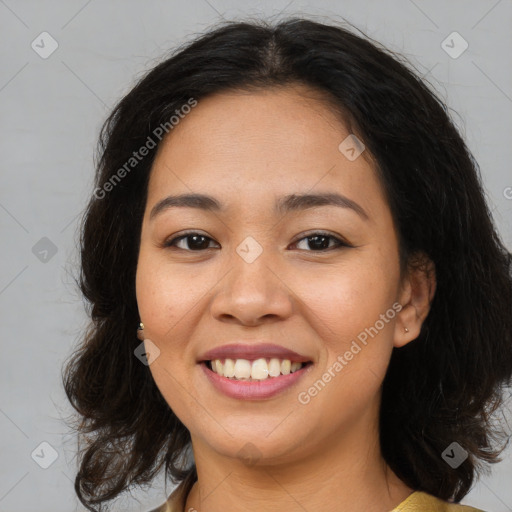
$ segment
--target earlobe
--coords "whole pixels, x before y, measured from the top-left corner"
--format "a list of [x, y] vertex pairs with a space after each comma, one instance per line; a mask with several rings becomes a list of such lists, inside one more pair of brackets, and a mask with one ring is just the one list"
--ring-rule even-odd
[[137, 336], [139, 340], [144, 341], [144, 325], [141, 321], [137, 329]]
[[398, 314], [395, 326], [394, 341], [394, 347], [401, 347], [414, 340], [419, 336], [422, 325], [428, 315], [435, 294], [436, 284], [435, 265], [423, 252], [414, 256], [409, 265], [408, 273], [402, 285], [401, 293], [399, 302], [403, 306]]

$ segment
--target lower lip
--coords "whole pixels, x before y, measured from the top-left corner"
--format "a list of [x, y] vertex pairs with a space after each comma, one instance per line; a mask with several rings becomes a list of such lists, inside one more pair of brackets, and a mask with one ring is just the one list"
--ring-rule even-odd
[[200, 364], [203, 371], [212, 384], [222, 393], [232, 398], [247, 400], [253, 400], [266, 399], [274, 396], [296, 384], [312, 366], [311, 362], [295, 372], [277, 377], [270, 377], [261, 381], [244, 381], [231, 379], [221, 376], [208, 368], [204, 362]]

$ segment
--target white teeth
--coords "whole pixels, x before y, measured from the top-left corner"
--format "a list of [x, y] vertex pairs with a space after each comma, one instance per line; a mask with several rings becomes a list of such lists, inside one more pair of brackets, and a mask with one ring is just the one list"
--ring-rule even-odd
[[219, 360], [214, 360], [213, 363], [215, 371], [219, 374], [223, 374], [223, 365], [221, 361]]
[[237, 379], [248, 378], [251, 376], [251, 362], [247, 360], [243, 359], [237, 359], [234, 368], [235, 376]]
[[265, 359], [260, 359], [253, 361], [251, 369], [251, 378], [257, 380], [263, 380], [267, 378], [269, 373], [267, 363]]
[[223, 372], [216, 372], [220, 374], [220, 375], [224, 375], [225, 377], [232, 378], [235, 376], [235, 368], [234, 361], [231, 359], [226, 359], [224, 363], [224, 365]]
[[292, 373], [300, 369], [302, 365], [302, 364], [298, 362], [293, 362], [295, 363], [291, 363], [291, 367], [290, 372]]
[[287, 375], [296, 371], [302, 368], [303, 363], [297, 362], [291, 363], [289, 359], [280, 360], [276, 358], [271, 358], [268, 362], [266, 358], [262, 358], [252, 361], [244, 359], [227, 359], [223, 362], [219, 359], [211, 360], [211, 367], [214, 372], [222, 376], [229, 378], [233, 378], [247, 380], [264, 380], [282, 375]]
[[276, 377], [280, 375], [280, 370], [281, 364], [278, 358], [272, 358], [268, 364], [268, 368], [269, 376], [274, 377]]

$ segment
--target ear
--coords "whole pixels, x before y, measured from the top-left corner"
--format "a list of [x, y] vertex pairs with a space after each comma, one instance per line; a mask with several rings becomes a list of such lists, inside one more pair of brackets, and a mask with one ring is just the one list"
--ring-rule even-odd
[[[420, 333], [421, 327], [429, 312], [436, 288], [436, 276], [434, 263], [423, 253], [416, 253], [409, 261], [407, 274], [402, 281], [399, 298], [399, 303], [403, 306], [396, 317], [394, 337], [394, 347], [401, 347], [412, 341], [418, 337]], [[407, 327], [408, 332], [404, 331]]]

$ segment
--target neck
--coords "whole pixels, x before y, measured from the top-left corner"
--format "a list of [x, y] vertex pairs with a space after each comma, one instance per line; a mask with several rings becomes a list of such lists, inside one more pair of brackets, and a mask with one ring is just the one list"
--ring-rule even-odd
[[347, 512], [389, 512], [414, 491], [396, 477], [383, 459], [378, 442], [378, 432], [369, 433], [367, 429], [353, 428], [348, 435], [342, 436], [335, 432], [323, 442], [322, 448], [318, 446], [300, 458], [280, 463], [273, 459], [267, 464], [246, 465], [240, 460], [220, 455], [198, 439], [192, 439], [198, 479], [187, 498], [185, 510], [195, 509], [200, 512], [223, 512], [228, 509], [243, 512], [295, 510], [313, 512], [343, 510]]

